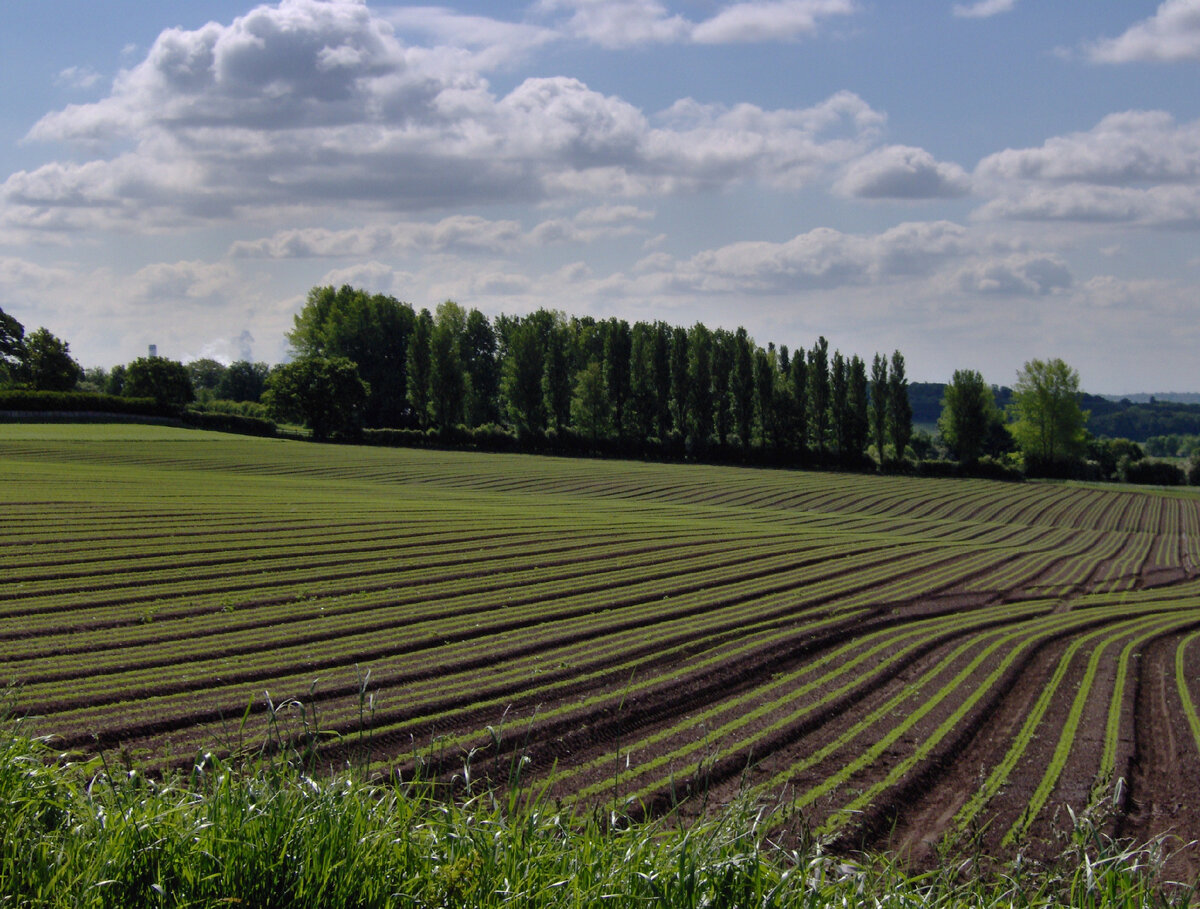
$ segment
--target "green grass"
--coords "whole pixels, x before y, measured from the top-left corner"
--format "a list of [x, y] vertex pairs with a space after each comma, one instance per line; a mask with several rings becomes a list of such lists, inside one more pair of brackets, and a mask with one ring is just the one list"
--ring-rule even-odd
[[742, 802], [685, 829], [661, 823], [619, 827], [602, 813], [572, 814], [518, 791], [476, 790], [453, 802], [438, 798], [424, 785], [366, 784], [351, 773], [316, 779], [301, 770], [302, 762], [279, 759], [237, 768], [202, 755], [188, 774], [155, 781], [99, 758], [78, 766], [62, 762], [19, 723], [5, 722], [0, 739], [0, 905], [35, 907], [201, 907], [235, 905], [271, 907], [664, 907], [929, 907], [1186, 907], [1193, 891], [1158, 880], [1158, 845], [1135, 849], [1106, 840], [1086, 816], [1076, 819], [1061, 855], [1045, 864], [1000, 870], [950, 864], [917, 875], [880, 856], [863, 856], [853, 861], [826, 855], [815, 841], [791, 851], [774, 846], [763, 836], [771, 811]]

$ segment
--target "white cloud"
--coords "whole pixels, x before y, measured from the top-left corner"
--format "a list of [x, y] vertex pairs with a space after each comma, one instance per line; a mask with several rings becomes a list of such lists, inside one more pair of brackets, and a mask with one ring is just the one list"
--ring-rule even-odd
[[103, 77], [89, 66], [71, 66], [60, 71], [55, 80], [57, 85], [75, 89], [88, 89], [93, 87], [101, 81]]
[[1174, 62], [1200, 60], [1200, 0], [1165, 0], [1158, 8], [1155, 15], [1132, 26], [1117, 38], [1099, 40], [1086, 46], [1085, 50], [1090, 61], [1102, 63], [1156, 62]]
[[962, 291], [983, 294], [1022, 295], [1042, 296], [1069, 288], [1073, 281], [1071, 271], [1059, 256], [1039, 254], [1017, 254], [1002, 258], [985, 258], [965, 266], [954, 275], [953, 280]]
[[1003, 13], [1010, 12], [1015, 6], [1016, 0], [979, 0], [971, 4], [955, 4], [952, 9], [953, 15], [957, 17], [974, 18], [986, 18]]
[[835, 186], [839, 193], [849, 196], [870, 199], [902, 199], [909, 200], [960, 197], [970, 191], [970, 178], [959, 165], [948, 162], [939, 162], [928, 152], [923, 149], [906, 146], [889, 146], [869, 153], [850, 164]]
[[682, 102], [655, 120], [622, 98], [600, 94], [575, 78], [528, 78], [502, 97], [494, 95], [471, 59], [456, 48], [418, 48], [402, 44], [390, 23], [353, 0], [284, 0], [276, 7], [259, 7], [228, 25], [166, 30], [158, 37], [142, 62], [118, 75], [109, 94], [95, 103], [71, 105], [43, 117], [30, 131], [29, 140], [73, 143], [91, 153], [89, 161], [57, 161], [11, 175], [0, 186], [0, 223], [13, 230], [166, 229], [216, 222], [262, 223], [324, 209], [410, 212], [440, 207], [613, 195], [633, 198], [755, 181], [792, 188], [828, 177], [827, 170], [861, 154], [875, 142], [884, 117], [855, 95], [844, 91], [810, 108], [767, 110], [748, 104], [725, 107]]
[[1051, 138], [1038, 148], [1010, 149], [985, 157], [975, 169], [975, 188], [993, 198], [976, 213], [983, 218], [1120, 222], [1156, 227], [1200, 227], [1200, 121], [1180, 124], [1162, 111], [1131, 111], [1107, 116], [1090, 131]]
[[726, 5], [708, 19], [698, 22], [670, 13], [664, 4], [655, 0], [541, 0], [536, 9], [550, 15], [565, 11], [571, 15], [557, 27], [566, 35], [612, 49], [643, 45], [690, 42], [709, 44], [786, 41], [815, 34], [823, 19], [851, 14], [857, 11], [855, 0], [747, 0]]
[[850, 0], [759, 0], [732, 4], [709, 19], [696, 25], [691, 32], [692, 40], [698, 43], [716, 44], [789, 40], [814, 34], [823, 18], [840, 15], [848, 15], [856, 11], [855, 3]]

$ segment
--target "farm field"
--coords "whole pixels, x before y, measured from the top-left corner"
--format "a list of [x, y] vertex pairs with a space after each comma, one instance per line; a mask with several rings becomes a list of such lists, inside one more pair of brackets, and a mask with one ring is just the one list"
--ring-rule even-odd
[[971, 837], [990, 852], [1028, 847], [1061, 826], [1063, 806], [1080, 809], [1118, 781], [1113, 833], [1140, 839], [1166, 833], [1190, 842], [1200, 832], [1200, 498], [1186, 492], [947, 480], [325, 446], [149, 426], [0, 425], [0, 680], [19, 684], [18, 706], [67, 749], [106, 751], [149, 768], [189, 765], [201, 751], [249, 752], [274, 734], [320, 733], [321, 760], [407, 774], [505, 779], [519, 765], [523, 780], [563, 803], [653, 814], [681, 804], [684, 815], [743, 795], [794, 809], [776, 814], [781, 841], [803, 827], [846, 845], [895, 849], [920, 858], [945, 837]]

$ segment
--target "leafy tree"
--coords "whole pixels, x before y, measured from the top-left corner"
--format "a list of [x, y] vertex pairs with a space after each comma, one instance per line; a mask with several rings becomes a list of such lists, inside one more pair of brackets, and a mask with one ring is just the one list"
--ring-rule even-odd
[[369, 389], [359, 376], [355, 363], [347, 358], [311, 356], [298, 359], [273, 369], [267, 381], [264, 402], [274, 417], [281, 420], [302, 422], [311, 428], [314, 439], [324, 441], [334, 435], [353, 436], [360, 427]]
[[467, 315], [464, 335], [462, 341], [462, 351], [466, 374], [466, 415], [468, 426], [478, 426], [498, 420], [499, 373], [498, 352], [496, 334], [486, 316], [477, 309], [472, 309]]
[[657, 391], [654, 379], [654, 351], [655, 333], [653, 325], [643, 322], [636, 322], [631, 329], [630, 400], [630, 425], [637, 438], [644, 440], [655, 434], [657, 403]]
[[886, 356], [876, 353], [872, 365], [870, 388], [870, 410], [871, 434], [876, 450], [876, 455], [881, 465], [885, 459], [885, 448], [888, 431], [889, 389], [888, 362]]
[[888, 415], [890, 432], [898, 460], [903, 460], [909, 443], [913, 435], [912, 410], [908, 395], [908, 382], [906, 377], [904, 356], [897, 350], [892, 353], [888, 386]]
[[865, 363], [859, 356], [853, 355], [849, 362], [848, 392], [847, 399], [848, 421], [847, 444], [851, 461], [856, 462], [861, 459], [868, 443], [869, 431], [869, 394]]
[[632, 346], [632, 334], [629, 324], [624, 320], [610, 318], [606, 324], [604, 343], [604, 377], [610, 404], [612, 408], [612, 427], [618, 435], [624, 435], [628, 426], [626, 407], [630, 394], [630, 385]]
[[546, 341], [544, 368], [542, 379], [544, 405], [549, 421], [557, 431], [562, 431], [570, 425], [572, 417], [573, 397], [572, 371], [569, 352], [571, 345], [571, 331], [564, 319], [557, 319], [550, 328]]
[[839, 350], [835, 350], [830, 367], [830, 421], [838, 456], [844, 458], [849, 455], [851, 429], [850, 429], [848, 392], [849, 388], [849, 375], [847, 362]]
[[602, 365], [593, 360], [578, 373], [571, 407], [574, 424], [582, 434], [593, 441], [607, 437], [611, 430], [611, 408]]
[[501, 365], [501, 391], [509, 421], [522, 433], [542, 433], [546, 424], [543, 392], [544, 342], [537, 322], [530, 315], [523, 319], [511, 321], [508, 325], [507, 349]]
[[791, 358], [788, 386], [794, 431], [792, 446], [802, 459], [807, 456], [809, 427], [809, 408], [808, 367], [804, 350], [800, 347]]
[[407, 348], [406, 363], [406, 392], [408, 407], [419, 426], [426, 426], [429, 415], [432, 363], [431, 345], [433, 329], [433, 318], [429, 310], [423, 308], [415, 320], [411, 337]]
[[808, 352], [808, 376], [810, 425], [812, 444], [821, 455], [827, 451], [829, 431], [830, 403], [831, 399], [828, 353], [828, 341], [821, 335], [812, 349]]
[[753, 367], [756, 409], [758, 418], [760, 444], [765, 448], [777, 446], [778, 426], [775, 397], [776, 356], [773, 347], [768, 351], [758, 348], [754, 351]]
[[671, 330], [670, 358], [670, 404], [672, 424], [674, 430], [682, 435], [687, 435], [687, 414], [689, 393], [688, 382], [688, 334], [685, 328], [677, 326]]
[[712, 334], [712, 354], [711, 359], [712, 389], [711, 393], [713, 430], [719, 443], [725, 445], [732, 430], [732, 415], [730, 394], [734, 351], [734, 335], [726, 329], [717, 329]]
[[203, 391], [215, 393], [228, 369], [222, 363], [210, 358], [201, 358], [185, 364], [194, 391], [199, 394]]
[[[364, 413], [364, 423], [369, 426], [396, 426], [405, 423], [408, 408], [407, 369], [409, 342], [416, 323], [416, 315], [411, 305], [382, 294], [372, 295], [344, 284], [338, 289], [328, 286], [312, 288], [300, 313], [295, 316], [293, 330], [286, 335], [297, 358], [312, 356], [345, 357], [357, 364], [361, 377], [371, 389]], [[419, 419], [425, 420], [426, 411], [422, 408]]]
[[1079, 405], [1079, 374], [1058, 358], [1047, 361], [1029, 360], [1019, 373], [1013, 389], [1013, 402], [1010, 406], [1014, 421], [1011, 428], [1015, 441], [1028, 460], [1047, 465], [1068, 463], [1082, 457], [1086, 450], [1085, 426], [1087, 415]]
[[689, 331], [687, 348], [689, 356], [688, 375], [688, 408], [687, 433], [695, 450], [705, 450], [713, 433], [712, 333], [701, 323], [697, 322]]
[[652, 371], [656, 407], [655, 414], [655, 433], [660, 440], [665, 439], [670, 429], [671, 422], [671, 328], [664, 321], [656, 321], [653, 326]]
[[41, 391], [68, 391], [74, 388], [83, 377], [83, 368], [70, 356], [69, 345], [43, 327], [33, 332], [24, 339], [24, 356], [21, 370], [23, 379], [31, 388]]
[[125, 369], [121, 393], [127, 397], [153, 398], [161, 407], [178, 408], [194, 400], [195, 396], [187, 369], [181, 362], [160, 357], [144, 357], [133, 360]]
[[253, 363], [245, 360], [239, 360], [231, 364], [225, 371], [216, 389], [216, 394], [219, 399], [240, 402], [249, 401], [258, 402], [266, 388], [266, 381], [270, 370], [266, 363], [258, 362]]
[[956, 370], [950, 383], [945, 387], [942, 413], [937, 423], [943, 439], [959, 461], [966, 465], [974, 465], [984, 452], [991, 426], [999, 417], [992, 390], [985, 382], [981, 374], [973, 370]]
[[16, 383], [24, 360], [24, 327], [18, 320], [0, 309], [0, 386]]
[[466, 383], [462, 351], [462, 341], [466, 327], [466, 313], [457, 303], [447, 300], [438, 306], [430, 334], [430, 356], [429, 379], [430, 395], [429, 408], [434, 424], [443, 429], [455, 426], [463, 421], [466, 392]]
[[753, 423], [755, 386], [754, 373], [754, 347], [744, 327], [739, 327], [734, 334], [731, 385], [733, 420], [741, 445], [748, 449], [751, 444], [751, 436]]

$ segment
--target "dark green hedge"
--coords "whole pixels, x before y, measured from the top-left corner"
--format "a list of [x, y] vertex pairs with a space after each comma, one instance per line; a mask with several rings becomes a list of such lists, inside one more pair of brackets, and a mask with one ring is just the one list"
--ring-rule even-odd
[[276, 424], [270, 420], [233, 414], [206, 412], [187, 410], [181, 416], [181, 420], [187, 425], [195, 428], [257, 436], [274, 436], [276, 432]]
[[162, 409], [152, 398], [129, 398], [93, 392], [61, 392], [18, 390], [2, 390], [0, 394], [0, 411], [88, 412], [94, 412], [152, 416], [173, 416], [172, 412]]

